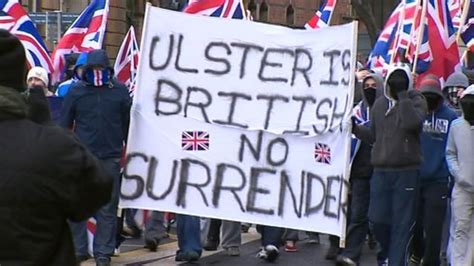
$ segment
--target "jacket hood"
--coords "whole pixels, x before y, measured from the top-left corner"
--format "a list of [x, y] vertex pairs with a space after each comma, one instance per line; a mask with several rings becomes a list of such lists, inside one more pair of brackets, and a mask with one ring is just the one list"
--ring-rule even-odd
[[85, 63], [84, 66], [85, 69], [95, 66], [101, 66], [111, 71], [111, 76], [115, 75], [114, 74], [114, 70], [110, 65], [109, 59], [107, 54], [106, 51], [101, 49], [102, 50], [95, 50], [91, 51], [87, 54], [87, 58]]
[[465, 89], [467, 90], [464, 90], [461, 96], [461, 98], [462, 98], [468, 95], [474, 95], [474, 85], [470, 85], [470, 86]]
[[469, 80], [467, 76], [464, 73], [460, 72], [456, 72], [452, 74], [451, 74], [446, 81], [443, 88], [443, 91], [447, 89], [449, 87], [460, 87], [467, 88], [469, 85]]
[[74, 67], [73, 73], [75, 78], [80, 79], [81, 79], [77, 72], [78, 68], [86, 64], [87, 60], [88, 54], [87, 52], [84, 52], [79, 55], [79, 56]]
[[26, 103], [25, 97], [13, 88], [2, 86], [0, 84], [0, 120], [22, 119], [28, 117], [28, 109]]
[[362, 99], [365, 105], [369, 107], [368, 102], [364, 93], [364, 88], [363, 84], [365, 83], [367, 79], [371, 78], [375, 80], [376, 84], [376, 95], [375, 100], [376, 100], [381, 96], [384, 94], [384, 81], [383, 76], [377, 73], [372, 73], [365, 77], [362, 81], [362, 83], [360, 87], [360, 92], [362, 96]]
[[413, 80], [411, 72], [411, 70], [408, 64], [402, 63], [397, 63], [389, 66], [386, 77], [385, 81], [384, 94], [386, 98], [392, 101], [396, 101], [390, 95], [389, 89], [390, 91], [390, 89], [387, 82], [392, 74], [396, 71], [403, 71], [406, 75], [408, 79], [408, 90], [412, 90], [413, 88]]

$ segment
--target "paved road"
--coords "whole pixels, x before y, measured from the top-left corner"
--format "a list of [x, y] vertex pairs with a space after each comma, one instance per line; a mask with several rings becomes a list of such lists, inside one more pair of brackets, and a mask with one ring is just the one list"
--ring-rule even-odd
[[[241, 248], [241, 256], [237, 257], [230, 257], [220, 250], [216, 252], [209, 252], [205, 251], [200, 261], [196, 263], [176, 263], [174, 260], [174, 255], [177, 248], [176, 237], [172, 234], [169, 240], [158, 248], [158, 252], [150, 252], [143, 248], [143, 241], [138, 239], [126, 241], [121, 249], [121, 253], [118, 257], [114, 257], [112, 261], [113, 265], [124, 265], [128, 266], [149, 265], [158, 265], [162, 266], [175, 265], [212, 265], [235, 266], [272, 265], [306, 266], [330, 266], [335, 265], [334, 262], [325, 260], [324, 256], [329, 244], [326, 236], [321, 236], [321, 244], [316, 245], [307, 243], [304, 240], [297, 243], [298, 252], [294, 253], [287, 253], [282, 250], [279, 258], [274, 264], [270, 264], [255, 257], [260, 245], [260, 236], [252, 228], [250, 232], [242, 235], [243, 239], [243, 244]], [[366, 248], [360, 266], [369, 266], [376, 265], [375, 260], [375, 252]], [[94, 265], [93, 259], [82, 264], [82, 266], [87, 266]]]

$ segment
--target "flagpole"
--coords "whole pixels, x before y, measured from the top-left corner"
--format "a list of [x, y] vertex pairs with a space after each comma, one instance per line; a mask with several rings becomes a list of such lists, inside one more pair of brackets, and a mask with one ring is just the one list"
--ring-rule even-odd
[[427, 11], [427, 6], [428, 0], [424, 0], [423, 3], [421, 16], [420, 21], [420, 26], [418, 30], [418, 36], [416, 48], [414, 56], [414, 62], [412, 70], [413, 75], [414, 74], [416, 74], [416, 67], [418, 63], [418, 57], [421, 44], [423, 39], [423, 35], [425, 26], [426, 15]]
[[403, 0], [403, 6], [398, 21], [398, 26], [396, 36], [397, 36], [395, 44], [393, 51], [393, 53], [390, 59], [390, 65], [392, 65], [394, 63], [396, 55], [398, 54], [399, 43], [400, 39], [400, 31], [402, 30], [403, 26], [403, 22], [405, 18], [406, 0]]
[[464, 27], [465, 23], [468, 13], [470, 6], [470, 0], [465, 0], [464, 3], [462, 12], [460, 25], [457, 32], [456, 39], [456, 41], [459, 45], [459, 43], [461, 39], [462, 28]]
[[[413, 38], [413, 35], [417, 33], [415, 32], [414, 31], [417, 19], [419, 15], [419, 12], [418, 7], [421, 3], [421, 0], [417, 0], [416, 5], [417, 11], [416, 9], [415, 17], [414, 15], [412, 26], [410, 30], [410, 43]], [[411, 45], [408, 45], [405, 54], [408, 55], [410, 50]]]

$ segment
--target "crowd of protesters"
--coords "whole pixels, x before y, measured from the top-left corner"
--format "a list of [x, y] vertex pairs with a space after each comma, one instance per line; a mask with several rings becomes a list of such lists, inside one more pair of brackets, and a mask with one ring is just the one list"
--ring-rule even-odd
[[[0, 178], [0, 236], [0, 265], [74, 265], [89, 258], [86, 220], [93, 215], [97, 222], [92, 254], [97, 265], [110, 265], [111, 258], [122, 240], [121, 233], [128, 231], [128, 235], [139, 237], [142, 229], [132, 219], [136, 210], [124, 210], [124, 220], [117, 220], [120, 179], [120, 162], [129, 127], [131, 100], [127, 88], [116, 80], [105, 50], [68, 55], [64, 80], [53, 92], [46, 70], [35, 66], [27, 72], [25, 52], [19, 40], [6, 31], [0, 30], [0, 145], [2, 174]], [[350, 178], [350, 202], [345, 247], [340, 249], [338, 237], [329, 236], [330, 246], [325, 257], [338, 265], [358, 265], [363, 247], [367, 241], [371, 248], [377, 249], [377, 265], [472, 265], [472, 258], [469, 254], [474, 205], [474, 89], [471, 72], [455, 72], [442, 85], [438, 77], [430, 75], [420, 79], [413, 75], [409, 65], [395, 63], [385, 75], [360, 67], [356, 74], [355, 102], [352, 119], [353, 145]], [[203, 250], [216, 250], [221, 246], [229, 256], [240, 256], [241, 236], [251, 225], [211, 219], [202, 226], [202, 218], [177, 214], [176, 221], [179, 249], [176, 254], [176, 261], [198, 261]], [[304, 232], [268, 226], [256, 226], [262, 237], [258, 258], [271, 262], [278, 258], [281, 246], [285, 252], [298, 252], [297, 243]], [[153, 211], [145, 226], [145, 247], [152, 251], [159, 249], [160, 241], [167, 236], [164, 213]], [[63, 97], [60, 114], [50, 113], [48, 98]], [[309, 243], [319, 243], [320, 234], [305, 231]]]

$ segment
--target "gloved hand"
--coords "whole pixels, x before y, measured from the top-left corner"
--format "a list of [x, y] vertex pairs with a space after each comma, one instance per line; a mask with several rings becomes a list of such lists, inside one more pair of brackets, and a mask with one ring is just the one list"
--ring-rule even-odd
[[355, 117], [353, 116], [351, 116], [352, 131], [352, 134], [357, 126], [357, 121]]
[[402, 70], [395, 70], [390, 76], [387, 81], [388, 86], [389, 84], [390, 92], [390, 96], [395, 99], [398, 99], [398, 94], [400, 93], [408, 90], [409, 82], [409, 80], [407, 74]]

